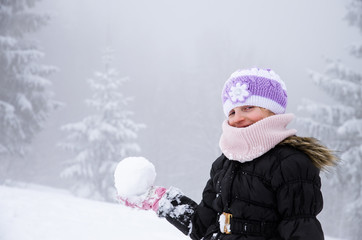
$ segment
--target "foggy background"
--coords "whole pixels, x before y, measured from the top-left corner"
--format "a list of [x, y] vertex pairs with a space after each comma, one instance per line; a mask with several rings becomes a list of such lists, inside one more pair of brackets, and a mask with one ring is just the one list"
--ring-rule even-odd
[[139, 132], [140, 155], [144, 156], [155, 164], [158, 174], [157, 183], [165, 186], [176, 185], [196, 199], [201, 198], [201, 191], [207, 179], [211, 164], [220, 154], [218, 144], [223, 118], [220, 95], [222, 86], [231, 73], [238, 69], [256, 66], [275, 70], [287, 84], [289, 99], [287, 112], [295, 112], [303, 97], [328, 102], [332, 100], [314, 85], [308, 76], [308, 69], [323, 71], [326, 58], [348, 60], [345, 49], [354, 39], [361, 37], [344, 20], [346, 1], [331, 0], [294, 2], [285, 0], [269, 1], [162, 1], [91, 1], [81, 0], [43, 1], [38, 4], [37, 11], [50, 13], [51, 21], [35, 36], [46, 55], [43, 61], [59, 68], [59, 72], [52, 76], [55, 99], [65, 104], [62, 108], [52, 113], [43, 132], [38, 136], [32, 146], [33, 150], [27, 162], [32, 165], [33, 172], [23, 173], [35, 182], [43, 182], [58, 186], [64, 186], [64, 181], [59, 176], [59, 170], [66, 153], [55, 145], [62, 139], [61, 125], [79, 121], [93, 110], [85, 106], [84, 99], [90, 97], [90, 90], [86, 80], [93, 76], [93, 72], [102, 70], [101, 56], [103, 49], [110, 45], [115, 51], [115, 66], [122, 76], [128, 76], [131, 80], [124, 85], [124, 94], [135, 98], [129, 108], [135, 113], [133, 120], [138, 123], [143, 123], [148, 127]]
[[280, 0], [271, 1], [265, 0], [229, 0], [225, 1], [207, 0], [194, 1], [154, 0], [150, 1], [142, 0], [127, 1], [107, 0], [98, 1], [80, 0], [75, 1], [69, 0], [56, 1], [42, 0], [35, 6], [35, 12], [50, 14], [51, 19], [47, 25], [30, 36], [37, 41], [45, 55], [41, 62], [57, 67], [58, 71], [50, 77], [55, 99], [64, 105], [51, 113], [42, 132], [36, 136], [31, 145], [31, 150], [20, 165], [16, 175], [18, 180], [68, 189], [73, 183], [60, 177], [64, 161], [71, 155], [57, 146], [67, 135], [59, 129], [63, 125], [79, 121], [94, 111], [85, 105], [85, 100], [92, 95], [86, 79], [92, 78], [95, 71], [104, 71], [101, 59], [104, 48], [111, 47], [115, 53], [114, 67], [118, 69], [121, 76], [129, 77], [129, 81], [123, 85], [123, 95], [135, 98], [128, 107], [134, 114], [131, 119], [138, 123], [145, 124], [146, 128], [139, 131], [137, 142], [142, 150], [137, 155], [146, 157], [155, 164], [157, 172], [156, 184], [167, 187], [176, 186], [197, 202], [201, 199], [202, 190], [208, 178], [211, 164], [220, 154], [218, 143], [221, 132], [221, 124], [224, 119], [220, 95], [222, 86], [231, 73], [240, 68], [256, 67], [273, 69], [286, 83], [288, 91], [288, 112], [299, 114], [297, 110], [304, 97], [334, 105], [334, 101], [314, 85], [308, 74], [308, 70], [323, 71], [327, 59], [340, 59], [349, 66], [360, 68], [358, 61], [351, 58], [346, 50], [348, 45], [361, 39], [359, 32], [344, 21], [348, 1], [334, 0], [308, 0], [302, 1]]

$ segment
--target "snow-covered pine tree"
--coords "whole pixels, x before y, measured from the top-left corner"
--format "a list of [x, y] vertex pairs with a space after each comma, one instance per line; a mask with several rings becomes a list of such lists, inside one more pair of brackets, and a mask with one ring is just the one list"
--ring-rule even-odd
[[[299, 107], [300, 111], [310, 116], [310, 118], [299, 119], [298, 123], [312, 135], [316, 137], [333, 149], [336, 150], [341, 160], [341, 164], [337, 169], [336, 174], [327, 177], [324, 181], [325, 197], [328, 209], [335, 213], [327, 213], [330, 223], [329, 230], [340, 237], [359, 240], [362, 235], [362, 135], [362, 78], [361, 69], [354, 70], [346, 66], [339, 61], [329, 61], [324, 73], [311, 72], [311, 77], [316, 84], [336, 101], [332, 105], [326, 104], [319, 104], [309, 101], [305, 101], [303, 105]], [[352, 0], [349, 6], [346, 18], [350, 25], [357, 27], [362, 35], [362, 0]], [[362, 41], [351, 47], [350, 54], [359, 60], [362, 59]]]
[[112, 67], [113, 55], [112, 51], [108, 49], [103, 56], [104, 72], [94, 72], [94, 78], [87, 80], [93, 93], [91, 98], [86, 100], [86, 105], [95, 110], [95, 114], [86, 117], [80, 122], [65, 125], [61, 128], [68, 133], [67, 138], [64, 142], [60, 143], [60, 147], [72, 152], [74, 157], [65, 162], [66, 168], [62, 171], [61, 176], [72, 180], [73, 192], [78, 196], [108, 201], [115, 201], [115, 194], [113, 174], [117, 163], [124, 158], [136, 153], [140, 151], [140, 147], [136, 142], [139, 130], [145, 126], [142, 124], [137, 124], [130, 119], [134, 113], [126, 108], [131, 98], [123, 96], [121, 87], [128, 78], [121, 78], [117, 70]]
[[10, 178], [13, 166], [23, 156], [28, 145], [37, 133], [41, 130], [49, 112], [57, 105], [52, 99], [53, 95], [49, 88], [51, 84], [48, 78], [57, 68], [38, 63], [44, 54], [38, 47], [36, 42], [31, 40], [29, 35], [35, 32], [45, 25], [50, 20], [48, 16], [35, 13], [30, 10], [38, 0], [1, 0], [0, 3], [0, 137], [0, 183], [6, 178]]

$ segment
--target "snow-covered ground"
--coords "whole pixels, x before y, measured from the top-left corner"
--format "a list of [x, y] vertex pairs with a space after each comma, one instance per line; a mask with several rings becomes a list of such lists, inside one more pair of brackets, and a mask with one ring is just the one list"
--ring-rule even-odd
[[[121, 240], [125, 239], [140, 240], [150, 239], [165, 240], [185, 240], [190, 238], [185, 236], [165, 220], [157, 217], [154, 212], [137, 210], [127, 208], [118, 204], [112, 204], [73, 197], [68, 193], [61, 190], [38, 186], [32, 186], [28, 188], [20, 188], [0, 186], [0, 240], [77, 240], [81, 239], [92, 240]], [[326, 240], [338, 240], [327, 237]]]
[[50, 188], [42, 187], [34, 187], [27, 189], [0, 186], [0, 240], [77, 240], [81, 239], [92, 240], [120, 240], [125, 239], [142, 240], [149, 239], [168, 240], [172, 239], [177, 240], [184, 240], [189, 238], [185, 236], [165, 220], [158, 218], [154, 212], [137, 210], [127, 208], [118, 204], [107, 203], [78, 198], [72, 196], [66, 192]]

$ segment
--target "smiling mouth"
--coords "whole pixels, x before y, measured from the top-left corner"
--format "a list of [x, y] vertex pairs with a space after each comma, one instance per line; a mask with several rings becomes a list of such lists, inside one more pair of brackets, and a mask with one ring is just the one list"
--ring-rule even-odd
[[254, 123], [251, 123], [243, 126], [237, 127], [240, 128], [245, 128], [250, 126]]
[[248, 124], [250, 125], [240, 125], [234, 126], [237, 128], [245, 128], [253, 124]]
[[253, 122], [246, 124], [244, 124], [240, 123], [242, 124], [238, 123], [240, 124], [235, 123], [232, 125], [229, 123], [230, 126], [237, 128], [245, 128], [250, 126], [255, 123]]

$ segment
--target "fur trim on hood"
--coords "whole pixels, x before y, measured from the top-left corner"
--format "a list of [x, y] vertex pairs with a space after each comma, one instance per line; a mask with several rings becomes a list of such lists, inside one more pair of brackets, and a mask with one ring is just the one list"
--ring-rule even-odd
[[310, 137], [301, 137], [293, 135], [285, 139], [278, 144], [283, 145], [288, 145], [300, 150], [309, 156], [315, 166], [324, 171], [328, 166], [337, 166], [339, 159], [335, 155], [332, 150], [329, 149], [325, 146], [320, 143], [317, 139]]

